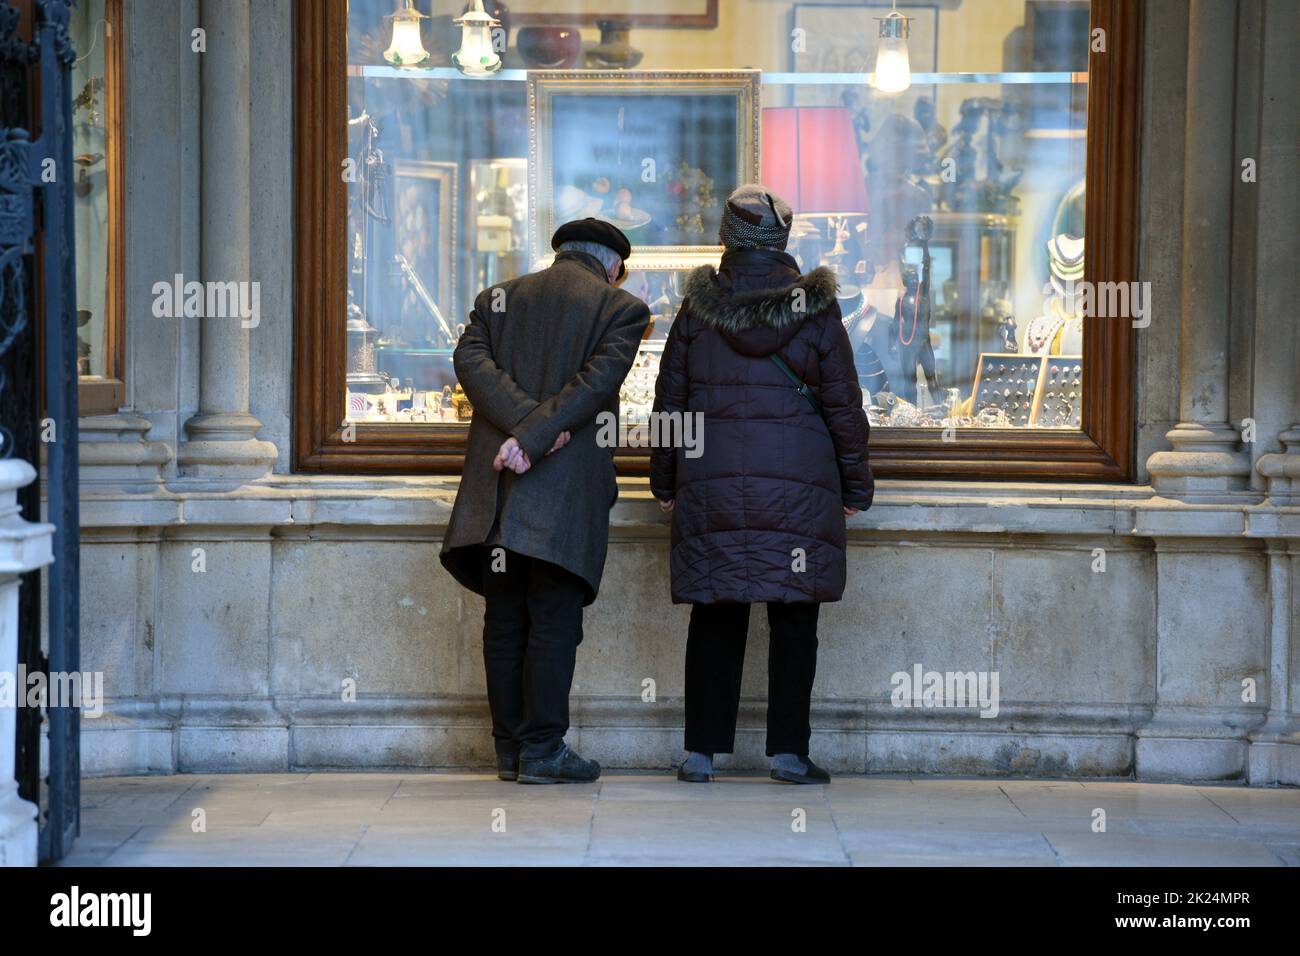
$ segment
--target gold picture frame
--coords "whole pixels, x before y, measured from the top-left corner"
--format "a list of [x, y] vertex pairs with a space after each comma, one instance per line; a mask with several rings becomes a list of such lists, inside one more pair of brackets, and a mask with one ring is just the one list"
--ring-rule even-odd
[[[399, 327], [417, 324], [421, 321], [408, 314], [423, 292], [428, 293], [447, 322], [454, 328], [459, 319], [457, 276], [457, 255], [459, 231], [459, 165], [453, 162], [398, 159], [394, 164], [394, 240], [396, 252], [409, 262], [419, 283], [419, 293], [414, 285], [404, 285], [395, 324]], [[431, 265], [437, 271], [432, 289], [425, 284]], [[436, 184], [436, 195], [432, 197], [421, 193]], [[428, 221], [435, 208], [436, 220], [430, 232]], [[412, 217], [413, 211], [424, 214]]]
[[660, 348], [683, 300], [686, 279], [694, 270], [702, 266], [712, 266], [716, 269], [720, 263], [720, 253], [666, 255], [662, 254], [634, 254], [627, 262], [627, 275], [620, 287], [644, 302], [651, 311], [652, 323], [642, 347], [651, 347], [651, 343], [657, 343]]
[[[528, 73], [529, 157], [529, 196], [533, 205], [528, 259], [535, 264], [548, 256], [554, 230], [564, 221], [589, 215], [609, 220], [624, 230], [633, 244], [633, 254], [675, 257], [721, 254], [716, 228], [726, 196], [737, 186], [758, 180], [760, 159], [761, 73], [756, 70], [676, 71], [607, 71], [547, 70]], [[686, 130], [687, 112], [697, 125]], [[633, 114], [628, 107], [648, 107]], [[602, 143], [601, 132], [612, 135]]]

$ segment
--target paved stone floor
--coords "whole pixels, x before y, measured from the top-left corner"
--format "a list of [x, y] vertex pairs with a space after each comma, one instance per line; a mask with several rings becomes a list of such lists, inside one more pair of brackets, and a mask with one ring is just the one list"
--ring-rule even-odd
[[[840, 777], [827, 787], [794, 787], [753, 775], [725, 778], [711, 785], [687, 785], [663, 774], [611, 773], [594, 785], [533, 787], [508, 784], [481, 773], [326, 773], [162, 776], [83, 780], [82, 832], [68, 865], [230, 865], [541, 864], [574, 865], [682, 864], [941, 865], [1300, 865], [1300, 790], [1053, 780], [920, 778], [889, 776]], [[1106, 832], [1092, 832], [1098, 810], [1105, 813]]]

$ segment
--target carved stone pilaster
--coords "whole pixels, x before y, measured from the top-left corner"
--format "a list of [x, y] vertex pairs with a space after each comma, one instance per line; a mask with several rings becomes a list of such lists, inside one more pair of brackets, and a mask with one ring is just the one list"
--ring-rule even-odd
[[[1270, 541], [1268, 557], [1268, 585], [1270, 652], [1268, 683], [1268, 710], [1264, 724], [1250, 734], [1251, 746], [1248, 772], [1250, 784], [1300, 784], [1300, 715], [1295, 714], [1291, 693], [1295, 678], [1293, 663], [1297, 660], [1296, 599], [1297, 568], [1300, 564], [1300, 543], [1280, 541]], [[1300, 461], [1300, 455], [1280, 456], [1275, 456]]]
[[1231, 134], [1235, 106], [1234, 57], [1224, 55], [1224, 39], [1236, 36], [1236, 5], [1208, 0], [1191, 0], [1189, 14], [1183, 208], [1179, 423], [1166, 436], [1173, 450], [1157, 452], [1147, 462], [1153, 485], [1162, 495], [1209, 501], [1248, 489], [1250, 459], [1240, 448], [1240, 436], [1229, 423], [1228, 395], [1231, 268], [1223, 243], [1232, 231], [1232, 188], [1236, 167]]
[[[249, 0], [202, 0], [201, 11], [208, 46], [201, 60], [201, 131], [202, 157], [200, 207], [202, 223], [200, 266], [204, 283], [248, 283], [252, 281], [251, 245], [252, 187], [251, 152], [251, 33]], [[262, 423], [249, 413], [250, 355], [250, 327], [237, 316], [208, 316], [201, 319], [200, 393], [198, 414], [184, 424], [189, 441], [179, 444], [177, 459], [181, 476], [223, 483], [255, 480], [268, 475], [278, 455], [274, 444], [256, 438]]]

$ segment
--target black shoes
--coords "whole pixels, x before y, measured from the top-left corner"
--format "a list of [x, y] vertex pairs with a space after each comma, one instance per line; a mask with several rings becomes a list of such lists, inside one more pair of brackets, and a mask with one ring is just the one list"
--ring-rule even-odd
[[771, 778], [778, 781], [796, 784], [826, 784], [830, 782], [831, 778], [828, 772], [816, 765], [810, 758], [805, 756], [801, 758], [803, 765], [802, 772], [790, 769], [776, 768], [771, 769], [770, 774]]
[[597, 762], [584, 759], [562, 742], [550, 755], [540, 758], [520, 758], [517, 779], [520, 784], [591, 783], [600, 777], [600, 767]]
[[504, 781], [517, 781], [519, 765], [519, 756], [517, 751], [497, 752], [496, 756], [497, 776]]

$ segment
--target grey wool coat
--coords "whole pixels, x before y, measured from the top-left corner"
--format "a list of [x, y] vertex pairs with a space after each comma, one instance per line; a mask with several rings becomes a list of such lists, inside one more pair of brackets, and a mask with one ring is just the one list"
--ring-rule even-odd
[[[564, 251], [546, 270], [514, 279], [480, 292], [454, 354], [455, 372], [474, 409], [462, 478], [440, 557], [447, 570], [468, 589], [482, 594], [480, 545], [498, 546], [558, 565], [581, 577], [587, 586], [586, 605], [595, 600], [607, 554], [609, 511], [618, 498], [612, 449], [597, 446], [597, 414], [605, 410], [618, 416], [618, 392], [632, 365], [649, 320], [649, 310], [639, 299], [611, 285], [599, 260], [582, 252]], [[503, 442], [513, 434], [533, 465], [525, 474], [493, 470], [493, 461]], [[570, 443], [552, 455], [545, 454], [564, 430], [571, 433]]]

